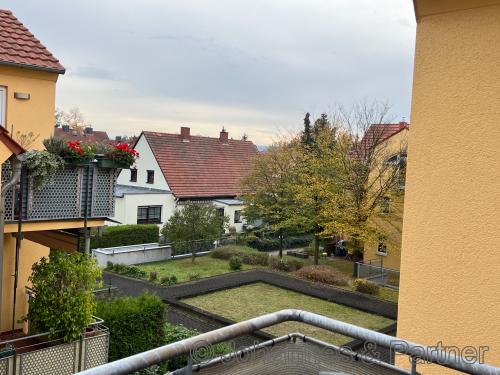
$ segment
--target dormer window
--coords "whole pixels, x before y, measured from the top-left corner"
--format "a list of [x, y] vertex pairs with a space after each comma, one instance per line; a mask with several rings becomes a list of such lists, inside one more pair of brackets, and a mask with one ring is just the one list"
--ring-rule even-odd
[[134, 169], [130, 169], [130, 182], [137, 182], [137, 169], [133, 168]]

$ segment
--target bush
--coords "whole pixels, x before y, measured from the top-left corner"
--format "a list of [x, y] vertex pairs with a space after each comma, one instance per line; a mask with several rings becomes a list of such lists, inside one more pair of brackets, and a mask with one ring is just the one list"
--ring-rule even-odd
[[[168, 344], [192, 337], [200, 334], [198, 331], [189, 329], [181, 325], [173, 325], [169, 323], [165, 323], [165, 343]], [[224, 355], [234, 351], [227, 343], [219, 343], [206, 348], [205, 346], [201, 347], [199, 351], [193, 354], [196, 362], [199, 362]], [[169, 361], [167, 367], [170, 372], [186, 366], [187, 364], [187, 356], [182, 356]]]
[[137, 225], [125, 225], [111, 226], [104, 228], [102, 236], [91, 237], [91, 249], [100, 248], [122, 246], [146, 243], [154, 243], [159, 241], [159, 229], [157, 225], [153, 224], [141, 224]]
[[151, 349], [165, 344], [165, 335], [163, 327], [166, 311], [166, 306], [158, 296], [146, 293], [139, 297], [123, 297], [114, 299], [110, 301], [99, 301], [97, 307], [95, 314], [99, 317], [103, 319], [110, 332], [109, 345], [109, 362]]
[[131, 265], [117, 264], [112, 264], [112, 268], [108, 269], [110, 270], [117, 273], [136, 278], [145, 278], [148, 274], [144, 271], [135, 266]]
[[242, 261], [240, 257], [236, 256], [232, 256], [229, 260], [229, 265], [230, 269], [234, 271], [238, 271], [241, 270], [242, 266]]
[[363, 293], [372, 295], [376, 295], [379, 293], [379, 289], [380, 289], [379, 285], [373, 282], [369, 281], [365, 279], [356, 279], [353, 284], [355, 288], [356, 291]]
[[304, 266], [303, 262], [297, 259], [283, 258], [271, 257], [270, 260], [269, 264], [270, 268], [271, 268], [278, 271], [287, 272], [291, 272], [296, 271], [300, 269]]
[[113, 262], [109, 261], [107, 261], [106, 268], [104, 269], [109, 270], [113, 270], [113, 266], [114, 266]]
[[52, 251], [48, 259], [44, 257], [32, 266], [32, 273], [29, 279], [32, 284], [33, 298], [30, 302], [28, 316], [23, 319], [30, 321], [30, 328], [33, 333], [49, 332], [49, 339], [59, 336], [58, 331], [62, 331], [61, 337], [67, 342], [78, 339], [85, 330], [86, 326], [93, 321], [92, 315], [96, 305], [95, 297], [93, 291], [98, 285], [97, 279], [101, 276], [101, 271], [98, 267], [95, 260], [81, 253], [70, 254], [60, 251]]
[[317, 265], [315, 266], [309, 266], [302, 268], [296, 272], [296, 275], [302, 278], [313, 281], [331, 285], [344, 286], [348, 285], [349, 279], [343, 274], [339, 271], [332, 267], [326, 266]]
[[[280, 246], [279, 238], [273, 237], [265, 237], [261, 238], [253, 235], [254, 236], [248, 236], [247, 241], [246, 240], [247, 245], [260, 251], [270, 251], [279, 250]], [[284, 237], [283, 241], [283, 245], [284, 249], [296, 248], [301, 247], [306, 247], [310, 243], [312, 239], [312, 235], [306, 234], [308, 235], [303, 235]]]
[[151, 271], [153, 272], [150, 272], [149, 276], [149, 280], [153, 282], [154, 281], [156, 281], [158, 277], [157, 272]]
[[246, 247], [238, 246], [223, 246], [211, 252], [211, 256], [214, 258], [219, 259], [229, 260], [231, 257], [236, 256], [240, 258], [243, 264], [255, 265], [259, 265], [266, 266], [270, 260], [268, 255], [252, 249]]
[[198, 272], [194, 272], [192, 273], [188, 273], [188, 278], [190, 281], [197, 280], [201, 278], [201, 274]]
[[177, 283], [178, 281], [176, 274], [171, 276], [164, 276], [160, 278], [160, 283], [163, 285], [173, 285]]

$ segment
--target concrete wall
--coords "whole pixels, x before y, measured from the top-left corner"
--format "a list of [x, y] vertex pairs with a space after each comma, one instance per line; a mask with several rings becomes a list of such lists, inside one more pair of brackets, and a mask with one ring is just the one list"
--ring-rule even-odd
[[137, 246], [130, 246], [101, 249], [94, 249], [92, 252], [93, 256], [97, 261], [99, 267], [106, 267], [108, 261], [113, 263], [129, 265], [134, 264], [139, 264], [160, 261], [171, 259], [171, 246], [163, 246], [159, 247], [157, 243], [156, 245], [144, 248]]
[[[476, 8], [481, 2], [471, 1], [457, 1], [469, 9], [450, 12], [440, 8], [441, 13], [422, 17], [418, 21], [411, 120], [412, 126], [410, 138], [404, 218], [398, 324], [398, 335], [408, 340], [434, 346], [439, 342], [448, 345], [481, 347], [489, 346], [485, 361], [500, 367], [500, 278], [500, 233], [499, 229], [500, 205], [500, 187], [498, 170], [500, 166], [500, 63], [500, 5]], [[454, 1], [416, 1], [417, 9], [425, 9], [435, 3], [453, 6]], [[441, 368], [426, 369], [422, 367], [418, 369], [428, 375], [450, 373]]]

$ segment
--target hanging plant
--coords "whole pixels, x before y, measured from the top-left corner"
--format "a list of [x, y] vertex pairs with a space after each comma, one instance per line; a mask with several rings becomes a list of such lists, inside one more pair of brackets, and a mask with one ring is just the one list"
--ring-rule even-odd
[[26, 158], [22, 165], [27, 169], [29, 177], [32, 178], [34, 188], [38, 190], [50, 183], [55, 173], [64, 166], [64, 162], [62, 158], [54, 154], [47, 151], [29, 151], [25, 153]]

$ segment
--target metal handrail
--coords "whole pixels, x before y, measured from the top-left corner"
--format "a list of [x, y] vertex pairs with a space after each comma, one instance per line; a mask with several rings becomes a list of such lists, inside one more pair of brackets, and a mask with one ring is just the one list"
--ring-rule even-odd
[[288, 321], [297, 321], [372, 343], [412, 357], [415, 368], [418, 359], [470, 374], [481, 375], [500, 375], [500, 368], [477, 362], [471, 362], [453, 354], [434, 348], [414, 343], [350, 324], [305, 311], [292, 309], [287, 309], [261, 316], [170, 344], [131, 356], [81, 372], [82, 375], [120, 375], [128, 374], [177, 357], [182, 355], [189, 354], [192, 350], [200, 347], [200, 343], [206, 346], [216, 344], [278, 324]]

